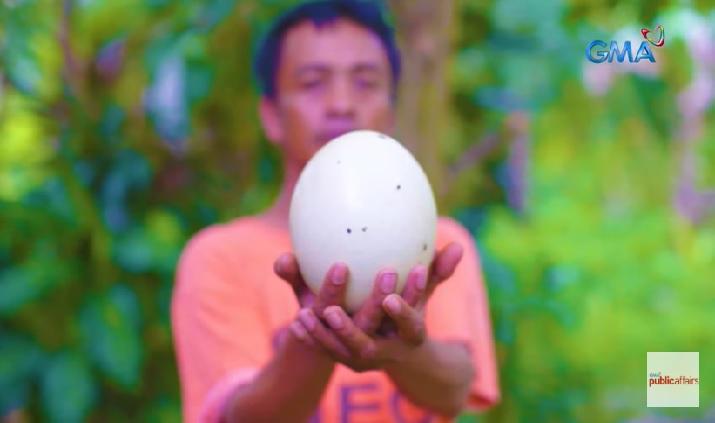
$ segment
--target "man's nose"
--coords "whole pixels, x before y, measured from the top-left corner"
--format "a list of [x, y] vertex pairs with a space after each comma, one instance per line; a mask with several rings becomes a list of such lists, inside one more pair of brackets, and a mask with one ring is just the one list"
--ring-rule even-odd
[[355, 106], [354, 102], [355, 100], [350, 82], [343, 79], [338, 79], [332, 84], [328, 101], [328, 111], [329, 115], [338, 116], [351, 116], [354, 114]]

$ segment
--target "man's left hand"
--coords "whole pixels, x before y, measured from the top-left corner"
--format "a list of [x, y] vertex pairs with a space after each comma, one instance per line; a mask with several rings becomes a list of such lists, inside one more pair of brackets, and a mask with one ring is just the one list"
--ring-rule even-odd
[[[456, 243], [451, 243], [436, 254], [429, 271], [423, 266], [414, 267], [408, 276], [406, 285], [401, 295], [389, 293], [381, 302], [369, 301], [351, 318], [340, 306], [328, 306], [323, 312], [323, 319], [319, 319], [309, 308], [301, 310], [299, 316], [307, 334], [303, 340], [308, 344], [320, 347], [340, 362], [358, 372], [383, 368], [387, 363], [401, 361], [414, 350], [423, 345], [427, 338], [424, 317], [424, 307], [427, 301], [438, 285], [452, 275], [462, 256], [462, 247]], [[362, 322], [379, 320], [385, 313], [389, 318], [387, 328], [383, 325], [384, 336], [376, 336], [372, 334], [374, 327], [366, 327]], [[336, 338], [341, 345], [337, 349], [335, 343]]]

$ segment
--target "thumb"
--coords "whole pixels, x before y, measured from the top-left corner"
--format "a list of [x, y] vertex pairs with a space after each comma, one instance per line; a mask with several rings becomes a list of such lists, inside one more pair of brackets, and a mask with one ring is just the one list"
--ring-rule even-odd
[[311, 302], [312, 293], [303, 279], [299, 269], [298, 263], [293, 254], [286, 252], [279, 256], [274, 263], [274, 273], [289, 284], [293, 290], [295, 295], [298, 299], [300, 304], [304, 305]]

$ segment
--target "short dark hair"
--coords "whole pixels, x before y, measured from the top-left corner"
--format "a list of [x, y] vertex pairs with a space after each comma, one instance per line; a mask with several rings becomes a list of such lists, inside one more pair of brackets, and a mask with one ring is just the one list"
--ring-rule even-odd
[[385, 50], [389, 62], [394, 90], [399, 80], [401, 70], [400, 57], [394, 36], [394, 31], [384, 18], [381, 7], [377, 5], [372, 1], [348, 0], [323, 0], [303, 3], [287, 11], [276, 20], [262, 40], [259, 45], [254, 58], [254, 71], [262, 94], [270, 98], [275, 98], [276, 92], [276, 77], [279, 64], [282, 41], [288, 30], [305, 21], [310, 21], [317, 27], [332, 23], [340, 18], [348, 19], [373, 32], [380, 40]]

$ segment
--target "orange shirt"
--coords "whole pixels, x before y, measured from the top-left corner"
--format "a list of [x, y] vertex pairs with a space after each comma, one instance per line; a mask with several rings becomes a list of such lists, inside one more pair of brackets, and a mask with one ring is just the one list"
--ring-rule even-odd
[[[228, 396], [239, 384], [247, 383], [271, 358], [276, 342], [275, 333], [295, 318], [299, 305], [290, 286], [273, 273], [273, 262], [281, 253], [292, 250], [289, 233], [253, 217], [245, 217], [224, 225], [216, 225], [201, 231], [188, 243], [179, 262], [172, 304], [172, 324], [181, 385], [184, 419], [188, 422], [215, 422]], [[469, 399], [469, 407], [480, 411], [499, 401], [499, 391], [489, 311], [478, 257], [473, 240], [467, 231], [451, 218], [439, 218], [436, 245], [438, 250], [452, 241], [460, 242], [464, 249], [463, 258], [452, 277], [442, 283], [430, 299], [425, 310], [427, 333], [431, 339], [466, 341], [471, 349], [476, 375]], [[312, 422], [439, 422], [445, 420], [411, 403], [398, 392], [388, 377], [381, 371], [357, 373], [342, 365], [337, 365]]]

